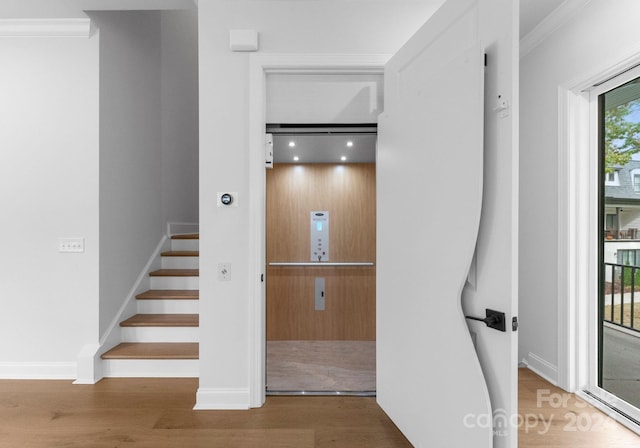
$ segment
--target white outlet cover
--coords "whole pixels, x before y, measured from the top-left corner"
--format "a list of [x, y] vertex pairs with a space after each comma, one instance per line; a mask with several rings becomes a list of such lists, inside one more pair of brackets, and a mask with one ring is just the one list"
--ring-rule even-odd
[[82, 253], [85, 251], [85, 247], [84, 238], [66, 238], [60, 237], [58, 240], [58, 252], [65, 253]]
[[221, 281], [230, 281], [231, 279], [231, 263], [225, 262], [227, 263], [219, 263], [218, 266], [218, 280]]

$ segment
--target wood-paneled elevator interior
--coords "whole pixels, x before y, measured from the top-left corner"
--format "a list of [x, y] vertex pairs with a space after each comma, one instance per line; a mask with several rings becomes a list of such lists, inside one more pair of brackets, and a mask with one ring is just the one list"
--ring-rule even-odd
[[[370, 393], [375, 392], [375, 284], [376, 222], [375, 163], [277, 163], [266, 172], [266, 189], [267, 329], [267, 392]], [[317, 212], [326, 213], [328, 217], [328, 255], [318, 262], [314, 255], [313, 215]]]

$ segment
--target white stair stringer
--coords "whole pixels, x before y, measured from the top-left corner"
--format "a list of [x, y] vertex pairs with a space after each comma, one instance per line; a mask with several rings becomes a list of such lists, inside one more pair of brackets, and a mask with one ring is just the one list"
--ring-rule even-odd
[[[148, 283], [149, 291], [137, 295], [146, 297], [137, 298], [135, 306], [138, 315], [157, 314], [199, 314], [199, 302], [196, 293], [192, 297], [184, 297], [180, 290], [188, 290], [195, 291], [199, 289], [199, 279], [197, 275], [167, 275], [167, 272], [154, 272], [149, 272]], [[199, 376], [199, 361], [197, 356], [189, 355], [185, 358], [175, 354], [157, 357], [128, 355], [120, 356], [120, 351], [117, 355], [106, 353], [102, 360], [102, 369], [103, 377], [125, 378], [130, 377], [151, 377], [155, 378], [172, 377], [186, 378]], [[142, 344], [187, 343], [191, 344], [199, 342], [199, 326], [155, 324], [138, 320], [140, 324], [120, 326], [120, 344], [111, 351], [115, 351], [125, 344], [136, 346]], [[197, 270], [199, 266], [199, 257], [192, 254], [183, 255], [168, 252], [196, 252], [200, 249], [198, 239], [179, 239], [170, 239], [170, 248], [165, 246], [164, 254], [157, 259], [154, 269], [169, 270]], [[162, 291], [176, 291], [176, 294], [162, 294]], [[161, 294], [153, 294], [156, 290]], [[146, 352], [143, 347], [141, 353]]]

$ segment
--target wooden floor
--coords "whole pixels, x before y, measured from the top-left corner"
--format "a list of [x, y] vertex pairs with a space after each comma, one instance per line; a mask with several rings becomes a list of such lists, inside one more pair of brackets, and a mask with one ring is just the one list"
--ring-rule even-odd
[[[120, 447], [187, 447], [191, 448], [276, 447], [305, 448], [309, 447], [388, 448], [411, 446], [380, 409], [373, 398], [343, 397], [269, 397], [263, 408], [246, 411], [193, 411], [197, 379], [107, 379], [95, 385], [73, 385], [68, 381], [0, 381], [0, 448], [79, 447], [115, 448]], [[521, 371], [520, 392], [520, 414], [529, 425], [521, 426], [519, 447], [640, 447], [640, 437], [608, 419], [593, 408], [583, 406], [574, 396], [564, 393], [527, 371]], [[547, 397], [547, 392], [566, 399], [566, 406], [553, 408], [539, 396]], [[446, 441], [439, 441], [435, 446], [447, 447]]]
[[527, 369], [519, 369], [519, 413], [521, 424], [519, 428], [519, 447], [540, 447], [551, 448], [580, 447], [585, 448], [598, 447], [617, 448], [640, 447], [640, 436], [634, 433], [575, 396], [551, 385]]

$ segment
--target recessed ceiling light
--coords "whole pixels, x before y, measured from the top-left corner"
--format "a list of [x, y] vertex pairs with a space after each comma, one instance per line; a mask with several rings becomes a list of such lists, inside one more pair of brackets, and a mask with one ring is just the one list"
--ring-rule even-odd
[[347, 157], [346, 156], [342, 156], [341, 159], [342, 161], [346, 161], [347, 159]]
[[298, 156], [294, 156], [293, 159], [294, 161], [298, 161], [299, 159], [299, 157]]
[[349, 141], [346, 143], [347, 147], [353, 147], [354, 145], [353, 141]]
[[290, 147], [295, 147], [296, 145], [294, 141], [290, 141], [288, 145]]

